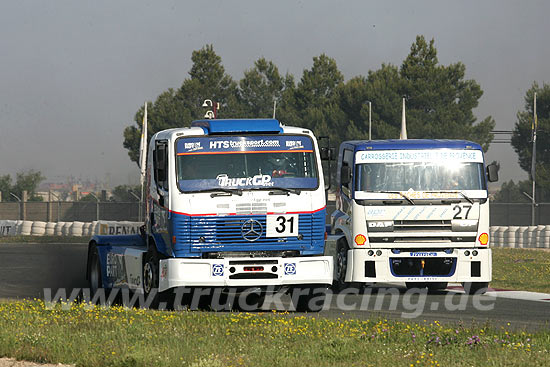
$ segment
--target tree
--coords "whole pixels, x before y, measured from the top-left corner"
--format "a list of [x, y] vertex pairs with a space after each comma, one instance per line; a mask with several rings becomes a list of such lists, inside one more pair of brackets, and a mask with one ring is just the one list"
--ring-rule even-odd
[[111, 200], [118, 202], [134, 202], [139, 200], [129, 192], [131, 191], [139, 197], [141, 190], [141, 186], [137, 185], [138, 186], [128, 185], [120, 185], [115, 187], [112, 191], [112, 195]]
[[358, 134], [362, 138], [368, 130], [368, 108], [364, 108], [368, 99], [373, 103], [373, 138], [377, 139], [398, 138], [401, 124], [401, 98], [406, 97], [406, 110], [408, 138], [451, 138], [471, 140], [480, 144], [487, 150], [493, 137], [491, 132], [496, 122], [489, 116], [477, 124], [472, 111], [478, 105], [478, 101], [483, 92], [478, 84], [473, 80], [465, 80], [465, 66], [460, 62], [446, 66], [440, 65], [437, 58], [437, 52], [432, 39], [428, 44], [423, 36], [417, 36], [416, 41], [412, 44], [410, 52], [399, 69], [392, 65], [383, 64], [379, 70], [369, 72], [367, 80], [351, 79], [343, 89], [345, 93], [343, 97], [348, 100], [344, 109], [349, 121], [347, 135]]
[[533, 107], [534, 93], [537, 92], [537, 141], [536, 164], [536, 185], [546, 192], [550, 192], [550, 85], [544, 83], [541, 89], [536, 81], [526, 93], [524, 111], [517, 112], [517, 121], [514, 128], [512, 138], [512, 145], [518, 156], [520, 167], [531, 175], [532, 147], [532, 125], [534, 121], [533, 112]]
[[531, 201], [522, 193], [524, 192], [531, 193], [531, 181], [528, 180], [520, 181], [516, 184], [511, 180], [503, 183], [499, 191], [495, 195], [494, 202], [511, 203], [526, 203]]
[[12, 180], [10, 175], [2, 175], [4, 176], [0, 176], [0, 189], [2, 201], [10, 201], [11, 196], [10, 193], [12, 184]]
[[254, 68], [245, 71], [243, 79], [239, 81], [238, 97], [242, 117], [247, 116], [255, 118], [265, 118], [272, 117], [274, 100], [280, 105], [284, 92], [287, 87], [293, 88], [293, 81], [292, 76], [288, 74], [284, 78], [280, 75], [277, 67], [271, 61], [267, 61], [264, 57], [255, 61]]
[[[148, 132], [149, 136], [164, 129], [189, 126], [191, 121], [204, 118], [205, 109], [201, 106], [205, 98], [220, 103], [219, 117], [232, 117], [236, 114], [228, 106], [237, 106], [236, 93], [237, 85], [226, 72], [221, 62], [221, 58], [214, 51], [212, 45], [208, 45], [201, 49], [192, 53], [193, 66], [189, 72], [189, 78], [184, 80], [180, 88], [176, 90], [170, 89], [160, 94], [156, 101], [148, 104]], [[139, 150], [142, 122], [145, 108], [141, 107], [135, 114], [135, 126], [129, 126], [124, 131], [124, 141], [123, 145], [127, 150], [131, 160], [137, 163], [139, 159]]]
[[310, 70], [304, 70], [302, 77], [290, 99], [293, 105], [286, 108], [293, 111], [292, 121], [285, 121], [286, 123], [311, 129], [318, 136], [322, 136], [326, 135], [335, 140], [339, 140], [342, 127], [345, 126], [345, 115], [341, 109], [339, 103], [339, 94], [338, 89], [343, 86], [344, 79], [343, 74], [339, 71], [335, 60], [322, 53], [320, 56], [313, 58], [313, 64]]
[[39, 185], [45, 178], [40, 171], [32, 170], [27, 171], [16, 173], [16, 180], [14, 184], [12, 184], [12, 179], [10, 175], [0, 176], [0, 190], [2, 193], [2, 201], [17, 201], [10, 193], [13, 193], [22, 199], [22, 191], [27, 191], [27, 196], [29, 201], [42, 201], [42, 197], [37, 195], [36, 191]]

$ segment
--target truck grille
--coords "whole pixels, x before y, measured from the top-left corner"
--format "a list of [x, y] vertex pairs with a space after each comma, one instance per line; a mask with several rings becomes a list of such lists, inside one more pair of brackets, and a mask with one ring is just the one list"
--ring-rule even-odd
[[[270, 238], [266, 238], [266, 215], [261, 215], [198, 217], [191, 217], [189, 224], [189, 237], [192, 251], [216, 251], [223, 247], [234, 245], [248, 246], [255, 247], [259, 245], [284, 245], [290, 249], [308, 247], [312, 244], [312, 231], [319, 227], [319, 223], [313, 223], [311, 214], [299, 214], [299, 227], [298, 232], [302, 238], [296, 237]], [[262, 227], [262, 232], [260, 236], [257, 240], [251, 241], [243, 238], [242, 227], [244, 223], [249, 220], [254, 220], [260, 223]]]
[[427, 220], [423, 221], [407, 220], [395, 220], [394, 223], [394, 232], [432, 232], [451, 231], [452, 228], [450, 220]]
[[376, 230], [368, 232], [369, 242], [374, 243], [457, 243], [476, 242], [475, 231], [471, 232], [453, 231], [452, 220], [395, 220], [392, 227], [388, 227], [376, 228]]

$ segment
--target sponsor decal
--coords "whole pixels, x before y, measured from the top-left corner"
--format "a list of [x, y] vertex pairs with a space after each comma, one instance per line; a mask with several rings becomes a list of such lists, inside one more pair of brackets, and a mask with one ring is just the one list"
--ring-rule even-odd
[[162, 267], [160, 273], [160, 277], [161, 279], [165, 279], [167, 277], [168, 265], [166, 262], [163, 262]]
[[201, 142], [185, 142], [184, 145], [184, 149], [190, 152], [201, 150], [204, 148], [201, 146]]
[[291, 141], [286, 141], [286, 147], [290, 149], [290, 150], [297, 149], [303, 149], [305, 148], [302, 143], [303, 142], [299, 141], [289, 140]]
[[142, 224], [136, 225], [128, 225], [112, 223], [100, 223], [100, 229], [99, 231], [101, 235], [119, 235], [136, 234], [140, 234], [139, 228]]
[[212, 276], [223, 276], [224, 274], [224, 265], [222, 264], [213, 264], [212, 267]]
[[12, 226], [7, 225], [5, 226], [0, 226], [0, 236], [6, 236], [12, 233], [13, 232], [12, 228], [14, 227]]
[[274, 185], [271, 176], [267, 175], [256, 175], [252, 177], [240, 178], [231, 178], [224, 174], [219, 174], [216, 178], [220, 187], [258, 186], [266, 187], [270, 187]]
[[368, 209], [367, 214], [369, 216], [380, 216], [385, 214], [386, 213], [386, 209]]
[[284, 266], [284, 274], [287, 275], [296, 275], [296, 263], [285, 263]]
[[106, 276], [114, 280], [119, 281], [123, 280], [125, 277], [125, 273], [126, 273], [124, 265], [123, 256], [119, 254], [108, 252], [106, 258]]
[[442, 150], [403, 150], [381, 151], [364, 151], [356, 153], [356, 163], [373, 163], [396, 162], [436, 162], [445, 163], [449, 161], [462, 162], [474, 162], [483, 163], [483, 156], [481, 151], [477, 150], [460, 150], [444, 149]]
[[210, 141], [209, 146], [211, 150], [222, 149], [230, 149], [228, 148], [237, 149], [247, 148], [270, 147], [280, 147], [280, 140], [274, 140], [260, 139], [258, 140], [226, 140]]

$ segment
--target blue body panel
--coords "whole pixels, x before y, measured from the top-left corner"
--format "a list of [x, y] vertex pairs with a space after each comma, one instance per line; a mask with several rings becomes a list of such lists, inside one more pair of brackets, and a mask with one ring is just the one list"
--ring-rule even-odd
[[[173, 229], [173, 234], [176, 238], [176, 243], [173, 247], [174, 257], [201, 257], [203, 253], [233, 251], [239, 252], [254, 251], [284, 251], [297, 250], [303, 255], [318, 255], [324, 253], [325, 218], [326, 209], [311, 213], [299, 214], [299, 233], [303, 235], [302, 240], [296, 237], [280, 238], [266, 238], [265, 233], [266, 215], [239, 215], [217, 216], [192, 216], [181, 214], [172, 213]], [[254, 219], [261, 223], [264, 229], [262, 236], [257, 241], [249, 242], [242, 237], [241, 225], [248, 219]]]
[[243, 133], [282, 133], [283, 130], [278, 120], [272, 119], [215, 119], [213, 120], [198, 120], [191, 123], [191, 127], [200, 127], [204, 129], [207, 134], [220, 134]]
[[140, 235], [95, 235], [92, 237], [92, 241], [96, 241], [97, 245], [103, 246], [107, 245], [114, 246], [130, 246], [145, 247], [146, 245], [143, 239]]

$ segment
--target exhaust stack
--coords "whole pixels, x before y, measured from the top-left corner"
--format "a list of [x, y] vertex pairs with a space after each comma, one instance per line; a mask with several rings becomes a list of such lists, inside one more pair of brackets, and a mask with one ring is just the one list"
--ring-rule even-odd
[[402, 101], [402, 120], [400, 138], [402, 140], [406, 140], [407, 138], [406, 121], [405, 102], [405, 98], [403, 98]]

